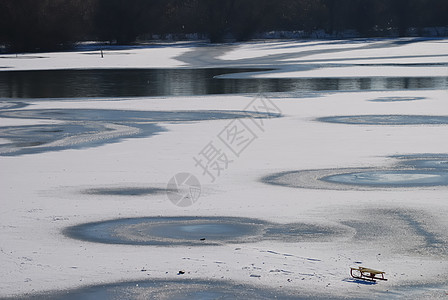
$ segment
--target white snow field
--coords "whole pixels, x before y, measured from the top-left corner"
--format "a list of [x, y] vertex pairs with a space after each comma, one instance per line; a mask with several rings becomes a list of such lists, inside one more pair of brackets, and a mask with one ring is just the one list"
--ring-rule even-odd
[[[147, 136], [131, 136], [138, 127], [117, 122], [103, 124], [111, 133], [100, 132], [61, 141], [66, 148], [12, 155], [0, 151], [0, 297], [27, 297], [40, 293], [75, 289], [88, 286], [129, 281], [198, 279], [229, 282], [276, 291], [298, 298], [365, 298], [448, 299], [448, 184], [421, 186], [355, 188], [351, 185], [334, 187], [309, 174], [310, 187], [296, 186], [296, 178], [293, 174], [286, 185], [272, 184], [264, 178], [280, 173], [305, 170], [384, 169], [404, 168], [411, 171], [415, 167], [399, 167], [404, 160], [441, 159], [439, 172], [448, 172], [443, 166], [448, 156], [448, 124], [378, 125], [338, 124], [318, 121], [317, 118], [333, 116], [388, 115], [448, 116], [448, 39], [368, 39], [338, 41], [265, 41], [229, 45], [181, 44], [126, 49], [104, 50], [104, 59], [100, 58], [99, 51], [1, 55], [0, 71], [94, 68], [168, 68], [255, 67], [278, 70], [222, 76], [236, 78], [252, 76], [276, 78], [317, 77], [440, 77], [446, 88], [305, 92], [266, 93], [265, 97], [278, 108], [282, 117], [263, 119], [263, 129], [256, 132], [257, 136], [212, 183], [193, 159], [232, 122], [228, 119], [156, 122], [163, 130]], [[214, 245], [142, 245], [103, 243], [77, 239], [63, 233], [68, 227], [91, 222], [140, 217], [232, 217], [257, 219], [286, 228], [277, 236], [218, 243]], [[147, 111], [241, 111], [259, 95], [253, 94], [121, 98], [43, 99], [1, 99], [0, 128], [26, 125], [65, 124], [61, 119], [6, 118], [10, 111], [93, 109]], [[202, 188], [200, 197], [193, 205], [182, 207], [173, 204], [162, 191], [173, 176], [180, 172], [189, 172], [199, 178]], [[371, 284], [350, 277], [350, 267], [362, 266], [385, 271], [387, 280]], [[327, 233], [301, 237], [311, 233], [289, 230], [291, 224], [306, 224], [329, 229]], [[88, 139], [107, 140], [91, 147], [74, 147]], [[30, 106], [13, 109], [7, 105], [22, 101]], [[115, 133], [123, 138], [110, 143], [106, 142]], [[1, 136], [0, 146], [9, 143], [9, 138]], [[238, 119], [248, 125], [253, 120]], [[79, 125], [87, 120], [71, 123]]]

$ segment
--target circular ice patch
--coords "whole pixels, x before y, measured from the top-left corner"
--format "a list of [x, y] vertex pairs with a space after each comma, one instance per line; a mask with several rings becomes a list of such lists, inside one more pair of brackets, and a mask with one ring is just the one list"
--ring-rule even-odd
[[82, 191], [83, 194], [91, 195], [108, 196], [139, 196], [156, 195], [165, 193], [168, 191], [165, 189], [153, 187], [137, 187], [123, 186], [121, 187], [111, 187], [95, 188], [87, 189]]
[[294, 188], [316, 189], [337, 190], [357, 190], [370, 191], [379, 189], [400, 188], [448, 186], [448, 171], [443, 169], [430, 168], [412, 169], [404, 169], [402, 167], [398, 169], [357, 168], [324, 169], [306, 170], [291, 171], [272, 174], [261, 178], [262, 183]]
[[254, 219], [223, 217], [149, 217], [147, 218], [121, 219], [79, 225], [67, 229], [65, 233], [74, 238], [95, 242], [115, 244], [158, 245], [214, 245], [225, 242], [247, 242], [259, 238], [266, 223], [262, 221]]
[[448, 124], [448, 116], [438, 116], [416, 115], [354, 115], [352, 116], [338, 116], [326, 117], [318, 118], [317, 121], [332, 123], [348, 124], [357, 125], [444, 125]]
[[286, 242], [317, 241], [327, 241], [332, 238], [344, 236], [350, 234], [350, 230], [345, 225], [296, 223], [284, 224], [276, 224], [256, 219], [232, 217], [146, 217], [148, 218], [119, 219], [78, 225], [66, 229], [64, 233], [69, 237], [94, 242], [112, 244], [147, 245], [172, 246], [195, 246], [218, 245], [225, 243], [241, 243], [258, 242], [264, 240], [278, 240]]
[[246, 236], [252, 236], [258, 234], [257, 226], [247, 222], [224, 220], [211, 220], [187, 221], [182, 220], [180, 221], [173, 221], [161, 224], [147, 223], [143, 223], [116, 229], [117, 236], [131, 240], [144, 241], [157, 240], [161, 242], [166, 241], [187, 241], [193, 243], [201, 240], [208, 241], [235, 241], [240, 238]]
[[370, 100], [368, 101], [375, 102], [403, 102], [410, 101], [423, 100], [427, 98], [423, 97], [381, 97], [379, 98]]
[[384, 171], [375, 170], [371, 171], [359, 172], [354, 173], [338, 174], [321, 178], [321, 180], [336, 183], [352, 185], [370, 186], [389, 187], [409, 187], [432, 186], [448, 185], [448, 173], [437, 171], [413, 170], [390, 170]]

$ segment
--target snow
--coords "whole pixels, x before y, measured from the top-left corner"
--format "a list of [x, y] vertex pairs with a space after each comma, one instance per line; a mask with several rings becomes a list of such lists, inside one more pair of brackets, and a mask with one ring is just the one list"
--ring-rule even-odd
[[[325, 49], [343, 49], [348, 46], [342, 41], [304, 41], [300, 42], [292, 41], [276, 41], [267, 43], [253, 42], [239, 45], [239, 46], [221, 56], [221, 59], [226, 60], [239, 60], [243, 59], [268, 56], [268, 55], [287, 54], [295, 55], [305, 51]], [[351, 47], [357, 48], [365, 45], [360, 41], [358, 42], [352, 42]]]
[[224, 60], [231, 60], [240, 61], [244, 59], [266, 57], [270, 55], [284, 62], [300, 62], [305, 63], [344, 62], [367, 63], [373, 64], [380, 63], [428, 63], [432, 62], [443, 63], [448, 63], [448, 55], [446, 51], [448, 41], [437, 39], [420, 39], [410, 38], [408, 39], [367, 39], [316, 41], [302, 41], [292, 42], [288, 41], [272, 42], [254, 42], [235, 47], [230, 51], [220, 57]]
[[399, 66], [372, 66], [332, 66], [315, 68], [311, 70], [303, 70], [303, 66], [285, 67], [283, 68], [283, 72], [275, 71], [262, 73], [264, 74], [246, 75], [234, 74], [221, 76], [221, 78], [353, 78], [376, 77], [446, 77], [448, 74], [447, 66], [441, 66], [431, 67], [425, 66], [421, 67]]
[[[265, 95], [283, 112], [284, 117], [265, 120], [264, 132], [212, 183], [192, 159], [229, 124], [230, 120], [219, 120], [159, 124], [168, 131], [146, 138], [132, 138], [96, 147], [0, 158], [1, 181], [0, 241], [0, 297], [128, 280], [178, 279], [178, 270], [185, 270], [187, 278], [228, 280], [292, 292], [330, 297], [401, 297], [446, 298], [448, 275], [448, 252], [434, 253], [426, 245], [424, 232], [438, 237], [446, 249], [448, 241], [446, 187], [359, 191], [354, 190], [299, 189], [265, 184], [259, 180], [263, 177], [277, 172], [334, 168], [388, 167], [396, 162], [392, 155], [436, 153], [446, 153], [448, 126], [363, 126], [317, 122], [317, 118], [336, 115], [391, 114], [447, 115], [447, 90], [399, 90], [394, 91], [327, 92], [300, 95], [278, 94]], [[448, 62], [448, 40], [425, 40], [412, 43], [393, 44], [395, 40], [352, 41], [270, 42], [233, 45], [231, 51], [220, 57], [213, 56], [225, 45], [210, 47], [209, 56], [203, 55], [203, 63], [183, 55], [200, 51], [193, 46], [165, 47], [120, 50], [130, 55], [114, 55], [105, 51], [105, 59], [79, 52], [36, 54], [47, 58], [33, 59], [0, 58], [0, 65], [16, 70], [71, 68], [178, 67], [207, 67], [229, 65], [283, 66], [282, 61], [295, 72], [271, 71], [258, 76], [280, 77], [325, 76], [324, 70], [330, 71], [329, 76], [375, 76], [376, 72], [398, 76], [443, 76], [443, 66], [395, 67], [336, 67], [303, 71], [295, 53], [303, 47], [318, 50], [348, 48], [342, 52], [304, 55], [301, 59], [325, 59], [329, 62], [357, 60], [378, 63], [380, 55], [386, 61], [396, 61], [386, 56], [400, 56], [398, 62]], [[68, 238], [61, 233], [68, 226], [117, 218], [133, 218], [151, 216], [229, 216], [255, 218], [282, 224], [302, 222], [347, 228], [347, 235], [329, 240], [297, 243], [264, 240], [256, 243], [226, 244], [211, 247], [171, 247], [116, 245], [87, 242]], [[116, 99], [19, 100], [32, 104], [31, 109], [64, 109], [189, 110], [242, 110], [256, 95], [211, 95], [205, 96]], [[131, 196], [88, 194], [86, 190], [117, 187], [164, 188], [171, 177], [179, 172], [189, 172], [197, 176], [202, 185], [201, 197], [193, 206], [182, 208], [175, 206], [162, 194]], [[359, 265], [385, 271], [389, 281], [371, 285], [356, 284], [349, 279], [349, 267]], [[44, 124], [49, 121], [1, 118], [1, 125]], [[423, 97], [420, 101], [376, 102], [371, 100], [386, 97]]]
[[344, 41], [302, 42], [253, 43], [236, 48], [220, 57], [223, 61], [234, 62], [243, 62], [252, 58], [258, 58], [262, 62], [270, 65], [277, 70], [260, 74], [233, 74], [222, 76], [222, 78], [336, 78], [367, 77], [448, 77], [448, 57], [446, 40], [420, 40], [416, 39], [388, 40], [373, 40], [355, 40], [351, 42]]
[[134, 48], [111, 47], [103, 49], [103, 58], [101, 58], [101, 47], [92, 51], [90, 46], [84, 51], [61, 52], [34, 54], [9, 54], [0, 56], [0, 65], [7, 70], [40, 70], [63, 69], [87, 69], [110, 68], [171, 68], [184, 66], [183, 64], [174, 58], [190, 50], [192, 45], [186, 46], [180, 43], [167, 45], [157, 45]]

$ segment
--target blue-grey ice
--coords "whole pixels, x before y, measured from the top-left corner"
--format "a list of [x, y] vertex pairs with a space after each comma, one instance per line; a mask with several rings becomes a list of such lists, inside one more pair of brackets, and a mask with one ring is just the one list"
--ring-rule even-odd
[[296, 188], [324, 189], [343, 190], [351, 189], [360, 190], [369, 190], [381, 188], [408, 188], [448, 186], [448, 155], [444, 154], [415, 154], [413, 155], [397, 155], [392, 157], [399, 159], [399, 163], [392, 167], [386, 169], [382, 168], [347, 168], [325, 169], [303, 170], [291, 171], [276, 173], [265, 176], [260, 180], [264, 183]]
[[448, 125], [448, 116], [419, 115], [352, 115], [350, 116], [340, 116], [322, 117], [317, 119], [317, 121], [332, 123], [348, 124], [357, 125]]
[[[165, 299], [169, 300], [192, 299], [204, 300], [217, 299], [259, 299], [263, 300], [276, 299], [283, 299], [287, 300], [292, 299], [310, 299], [305, 295], [301, 295], [297, 293], [289, 294], [279, 289], [272, 289], [244, 284], [240, 284], [224, 280], [198, 279], [183, 278], [176, 280], [151, 280], [143, 281], [121, 282], [109, 284], [103, 284], [63, 291], [59, 291], [29, 295], [23, 295], [20, 299], [35, 300], [79, 300], [77, 299], [94, 300], [125, 299]], [[312, 299], [326, 299], [315, 294]]]
[[0, 155], [9, 156], [38, 153], [53, 151], [92, 147], [117, 142], [125, 138], [149, 137], [166, 130], [156, 123], [186, 122], [225, 119], [250, 118], [265, 118], [280, 117], [278, 113], [238, 111], [144, 111], [97, 109], [43, 109], [25, 110], [0, 110], [0, 117], [12, 118], [62, 121], [64, 123], [18, 126], [10, 126], [0, 127], [0, 138], [5, 140], [0, 145]]
[[310, 241], [325, 241], [332, 238], [348, 234], [348, 228], [343, 226], [311, 224], [305, 223], [280, 224], [272, 223], [258, 219], [231, 217], [147, 217], [145, 218], [117, 219], [113, 220], [82, 224], [67, 228], [63, 231], [69, 237], [93, 242], [113, 244], [147, 245], [170, 246], [194, 246], [217, 245], [225, 243], [241, 243], [258, 242], [262, 240], [278, 240], [291, 242]]
[[422, 100], [427, 99], [424, 97], [379, 97], [381, 98], [377, 98], [369, 100], [369, 101], [374, 102], [404, 102]]
[[441, 159], [420, 159], [416, 160], [410, 160], [402, 164], [416, 168], [445, 169], [448, 171], [448, 161], [446, 158], [445, 160]]
[[376, 170], [343, 174], [337, 174], [321, 178], [321, 180], [336, 183], [365, 186], [388, 187], [410, 187], [439, 186], [448, 185], [448, 172], [439, 171], [418, 170], [388, 170], [386, 171]]

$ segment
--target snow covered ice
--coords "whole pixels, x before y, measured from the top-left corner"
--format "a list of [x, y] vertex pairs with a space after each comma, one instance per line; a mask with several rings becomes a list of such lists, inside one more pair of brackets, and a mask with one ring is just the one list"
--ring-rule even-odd
[[[71, 96], [44, 97], [45, 91], [26, 96], [16, 93], [9, 97], [3, 88], [0, 109], [1, 228], [0, 233], [0, 297], [75, 299], [90, 293], [106, 298], [110, 296], [161, 297], [176, 299], [183, 295], [194, 297], [279, 298], [445, 298], [448, 291], [447, 151], [448, 147], [448, 39], [366, 39], [343, 41], [266, 41], [224, 45], [201, 45], [190, 43], [152, 47], [106, 49], [102, 60], [97, 50], [19, 55], [4, 55], [0, 58], [1, 78], [9, 71], [102, 69], [153, 69], [244, 68], [246, 72], [226, 72], [214, 79], [227, 87], [217, 94], [203, 88], [181, 93], [175, 77], [162, 80], [170, 88], [159, 94]], [[249, 128], [253, 135], [244, 136], [248, 146], [232, 153], [222, 146], [220, 154], [227, 154], [228, 165], [212, 180], [194, 159], [209, 146], [223, 141], [225, 131], [236, 124]], [[165, 193], [168, 181], [180, 172], [189, 172], [201, 182], [201, 196], [190, 206], [180, 207], [173, 204]], [[365, 285], [349, 277], [350, 266], [364, 266], [386, 272], [387, 282]], [[278, 110], [272, 114], [247, 108], [257, 98], [259, 89]], [[95, 240], [99, 234], [108, 242]], [[3, 81], [0, 86], [12, 88]]]

